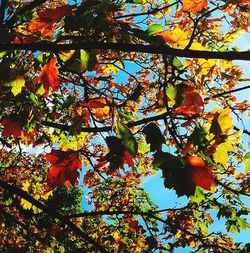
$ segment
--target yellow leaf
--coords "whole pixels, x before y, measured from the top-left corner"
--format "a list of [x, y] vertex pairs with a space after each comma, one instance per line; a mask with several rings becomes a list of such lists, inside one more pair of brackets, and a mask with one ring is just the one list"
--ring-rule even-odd
[[27, 179], [23, 184], [22, 182], [22, 190], [27, 191], [28, 192], [30, 187], [30, 183]]
[[22, 198], [20, 203], [21, 205], [21, 207], [22, 205], [24, 209], [29, 210], [32, 208], [32, 203], [31, 203], [26, 200]]
[[223, 165], [225, 167], [229, 160], [228, 156], [228, 152], [235, 152], [235, 150], [231, 143], [229, 142], [225, 142], [221, 144], [220, 144], [217, 149], [215, 153], [213, 154], [214, 160], [217, 163], [219, 163]]
[[158, 35], [162, 36], [163, 39], [168, 43], [174, 45], [178, 47], [184, 48], [189, 42], [189, 35], [190, 33], [181, 29], [177, 26], [172, 30], [168, 30], [158, 33]]
[[222, 134], [227, 133], [233, 128], [233, 123], [231, 115], [230, 117], [230, 112], [231, 112], [229, 108], [225, 108], [227, 109], [223, 109], [220, 113], [217, 120], [219, 125], [221, 129]]
[[22, 87], [26, 86], [25, 85], [25, 80], [23, 76], [19, 75], [14, 80], [9, 82], [5, 84], [5, 86], [10, 87], [11, 87], [11, 91], [15, 97], [17, 95], [20, 93], [21, 93]]
[[182, 11], [186, 11], [194, 13], [198, 13], [197, 12], [203, 9], [206, 9], [208, 6], [208, 1], [206, 0], [183, 0], [183, 2]]

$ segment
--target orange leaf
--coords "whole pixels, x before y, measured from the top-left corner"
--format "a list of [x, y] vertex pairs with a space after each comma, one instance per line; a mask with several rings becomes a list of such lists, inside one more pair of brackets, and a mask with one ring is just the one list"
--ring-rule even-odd
[[55, 91], [59, 90], [58, 89], [59, 84], [58, 75], [59, 71], [58, 70], [57, 65], [56, 67], [57, 59], [54, 57], [50, 59], [50, 60], [41, 70], [39, 77], [39, 81], [43, 83], [44, 85], [44, 89], [47, 96], [49, 92], [49, 87], [53, 87], [51, 88]]
[[208, 1], [206, 0], [183, 0], [183, 5], [181, 10], [184, 11], [188, 11], [194, 13], [196, 13], [201, 10], [204, 9], [208, 8]]
[[213, 179], [213, 175], [211, 169], [207, 167], [191, 167], [191, 176], [193, 183], [197, 186], [199, 186], [204, 189], [210, 192], [215, 184], [215, 183]]
[[129, 167], [134, 168], [133, 157], [128, 151], [125, 151], [124, 154], [123, 158], [123, 162], [128, 164], [128, 166], [131, 166]]
[[2, 124], [4, 127], [3, 132], [2, 130], [2, 135], [6, 137], [10, 137], [13, 136], [14, 138], [18, 138], [21, 134], [21, 130], [22, 128], [21, 123], [17, 121], [13, 121], [7, 118], [6, 118], [2, 120]]
[[39, 18], [32, 20], [28, 26], [28, 30], [31, 32], [40, 32], [42, 37], [44, 38], [51, 35], [53, 33], [53, 29], [54, 25], [58, 20], [71, 13], [74, 6], [66, 5], [51, 9], [46, 9], [46, 11], [42, 11], [37, 14]]
[[201, 157], [193, 156], [187, 156], [187, 161], [189, 164], [190, 165], [194, 167], [196, 166], [197, 168], [197, 166], [201, 167], [205, 167], [206, 165], [204, 161]]
[[52, 150], [50, 154], [46, 154], [46, 158], [52, 165], [51, 169], [50, 170], [47, 175], [47, 181], [49, 185], [55, 187], [56, 185], [59, 189], [64, 185], [69, 186], [70, 184], [75, 185], [77, 179], [79, 175], [77, 171], [79, 169], [83, 166], [79, 158], [79, 153], [71, 150], [67, 151], [56, 150]]
[[185, 98], [181, 106], [177, 107], [174, 112], [175, 115], [179, 115], [190, 116], [195, 115], [201, 112], [201, 108], [204, 104], [201, 97], [198, 93], [186, 93], [185, 96]]
[[190, 169], [191, 178], [193, 183], [195, 186], [199, 186], [204, 189], [210, 191], [212, 191], [213, 186], [215, 186], [215, 183], [213, 179], [213, 174], [210, 166], [208, 166], [202, 158], [197, 156], [187, 156], [186, 159], [188, 164], [189, 164], [188, 168]]

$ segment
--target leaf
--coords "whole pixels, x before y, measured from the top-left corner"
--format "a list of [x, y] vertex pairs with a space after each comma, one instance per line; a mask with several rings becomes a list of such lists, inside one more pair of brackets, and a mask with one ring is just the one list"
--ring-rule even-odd
[[170, 86], [166, 89], [166, 93], [167, 97], [171, 100], [174, 100], [176, 98], [177, 94], [177, 89], [173, 86], [172, 85]]
[[131, 152], [131, 154], [136, 155], [138, 147], [138, 145], [133, 135], [126, 125], [125, 125], [118, 121], [117, 123], [117, 127], [119, 132], [119, 134], [122, 140], [124, 145], [129, 152]]
[[142, 132], [146, 135], [146, 140], [149, 145], [150, 143], [150, 150], [154, 152], [155, 151], [159, 149], [161, 149], [162, 143], [165, 143], [165, 138], [161, 132], [158, 126], [154, 123], [150, 123], [145, 127], [144, 128]]
[[205, 194], [204, 196], [203, 191], [201, 187], [197, 186], [196, 186], [194, 194], [194, 196], [192, 196], [190, 200], [193, 202], [197, 203], [198, 204], [199, 204], [204, 200], [206, 199]]
[[215, 183], [213, 179], [213, 175], [211, 166], [208, 166], [204, 160], [200, 157], [196, 156], [188, 156], [187, 155], [186, 160], [188, 164], [187, 169], [190, 170], [191, 175], [191, 179], [195, 186], [198, 186], [208, 191], [213, 191], [213, 187], [215, 186]]
[[56, 150], [52, 149], [51, 153], [46, 154], [46, 158], [52, 165], [47, 175], [47, 181], [49, 185], [53, 187], [57, 186], [60, 190], [61, 189], [63, 185], [67, 185], [68, 186], [70, 182], [74, 186], [79, 175], [77, 170], [82, 168], [82, 164], [79, 158], [79, 153], [71, 150], [67, 151]]
[[224, 109], [220, 112], [218, 117], [217, 120], [218, 123], [220, 127], [221, 131], [222, 134], [227, 133], [233, 128], [233, 121], [231, 116], [230, 115], [231, 110], [229, 108], [225, 108], [227, 109]]
[[177, 68], [182, 68], [183, 66], [182, 62], [176, 57], [174, 57], [173, 62], [173, 66]]
[[216, 151], [213, 155], [214, 161], [223, 165], [224, 166], [226, 166], [229, 160], [228, 155], [229, 152], [235, 152], [235, 150], [231, 143], [229, 142], [224, 142], [219, 145]]
[[45, 38], [52, 35], [54, 31], [54, 25], [55, 23], [66, 15], [70, 14], [75, 7], [73, 6], [68, 5], [64, 5], [59, 7], [46, 9], [46, 11], [42, 11], [38, 12], [38, 18], [31, 20], [31, 21], [28, 26], [28, 31], [32, 33], [34, 33], [39, 32], [43, 38]]
[[82, 49], [76, 51], [75, 52], [71, 58], [66, 62], [67, 69], [78, 73], [82, 73], [85, 69], [87, 69], [88, 64], [90, 56], [89, 57], [89, 52]]
[[2, 135], [6, 137], [9, 137], [14, 136], [12, 137], [17, 138], [21, 136], [22, 125], [21, 124], [19, 121], [14, 121], [8, 118], [6, 118], [2, 120], [1, 124], [2, 124], [4, 128], [2, 132]]
[[165, 27], [161, 24], [153, 24], [149, 26], [146, 31], [148, 34], [148, 35], [152, 35], [161, 31], [163, 31], [161, 30]]
[[158, 35], [162, 36], [163, 40], [168, 43], [172, 45], [174, 45], [178, 47], [183, 48], [189, 43], [189, 36], [190, 36], [189, 32], [186, 31], [182, 29], [177, 26], [173, 28], [175, 29], [170, 30], [162, 31], [164, 32], [159, 32]]
[[250, 159], [250, 152], [247, 152], [244, 157], [246, 159]]
[[25, 80], [23, 76], [19, 75], [14, 79], [15, 80], [5, 83], [5, 86], [10, 87], [11, 87], [11, 91], [13, 94], [15, 96], [21, 93], [22, 89], [25, 85]]
[[128, 120], [132, 120], [133, 119], [133, 115], [131, 114], [124, 113], [123, 111], [119, 110], [117, 110], [120, 117], [125, 119]]
[[201, 10], [204, 9], [208, 8], [208, 1], [206, 0], [183, 0], [183, 2], [182, 11], [186, 11], [194, 13], [196, 13]]
[[58, 76], [59, 72], [57, 66], [56, 67], [57, 59], [54, 57], [49, 60], [49, 61], [41, 70], [39, 77], [39, 81], [43, 83], [46, 96], [49, 92], [49, 88], [52, 87], [53, 91], [57, 91], [59, 87], [59, 81]]

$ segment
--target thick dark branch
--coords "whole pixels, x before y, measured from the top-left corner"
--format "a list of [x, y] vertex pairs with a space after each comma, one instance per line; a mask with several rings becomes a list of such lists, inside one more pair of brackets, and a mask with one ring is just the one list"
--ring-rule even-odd
[[175, 208], [170, 208], [158, 210], [152, 210], [147, 212], [139, 211], [128, 211], [130, 210], [124, 211], [120, 210], [114, 211], [106, 211], [86, 212], [75, 214], [69, 215], [68, 218], [86, 217], [93, 216], [111, 215], [127, 214], [134, 215], [150, 215], [159, 213], [163, 212], [172, 211], [179, 211], [185, 209], [186, 207], [182, 208], [178, 208], [174, 209]]
[[233, 60], [243, 60], [250, 61], [250, 51], [234, 52], [235, 51], [221, 52], [216, 52], [193, 50], [179, 49], [175, 49], [170, 47], [166, 45], [148, 45], [140, 44], [118, 43], [108, 43], [92, 41], [87, 42], [67, 44], [45, 43], [35, 43], [13, 44], [0, 44], [0, 50], [18, 50], [41, 51], [58, 52], [63, 51], [79, 49], [84, 49], [88, 50], [95, 49], [111, 50], [127, 52], [136, 52], [156, 54], [163, 54], [173, 56], [192, 58], [218, 59]]
[[69, 218], [62, 215], [56, 211], [52, 209], [41, 203], [32, 197], [25, 191], [22, 190], [18, 188], [13, 185], [7, 183], [7, 182], [0, 180], [0, 187], [6, 190], [10, 193], [14, 195], [15, 194], [28, 201], [46, 213], [50, 216], [61, 221], [61, 222], [67, 226], [78, 235], [80, 236], [89, 243], [93, 245], [96, 248], [97, 252], [107, 253], [107, 251], [102, 247], [94, 240], [82, 231], [82, 230], [69, 220]]
[[7, 0], [3, 0], [1, 1], [0, 12], [0, 28], [2, 26], [4, 21], [5, 11], [7, 4]]
[[[158, 120], [163, 119], [170, 114], [166, 113], [163, 113], [163, 114], [158, 115], [136, 121], [135, 122], [127, 123], [127, 127], [132, 127], [148, 123], [149, 122]], [[104, 127], [93, 127], [83, 128], [82, 127], [81, 132], [93, 132], [91, 133], [103, 132], [112, 131], [112, 126], [108, 126]], [[46, 126], [60, 129], [64, 131], [69, 131], [71, 128], [71, 126], [69, 126], [61, 124], [45, 121], [41, 121], [42, 125]]]
[[19, 10], [4, 23], [4, 27], [9, 27], [9, 28], [14, 25], [16, 21], [18, 16], [21, 15], [25, 14], [28, 11], [30, 11], [41, 5], [47, 1], [48, 0], [35, 0], [29, 4], [25, 6]]

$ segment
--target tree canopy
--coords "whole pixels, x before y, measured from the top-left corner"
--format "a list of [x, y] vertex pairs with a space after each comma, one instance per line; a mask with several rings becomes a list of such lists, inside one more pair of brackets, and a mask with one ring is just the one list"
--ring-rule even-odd
[[[239, 97], [237, 92], [248, 89], [249, 76], [234, 60], [250, 61], [250, 51], [236, 44], [239, 37], [250, 31], [250, 0], [115, 0], [84, 0], [80, 1], [54, 0], [2, 0], [0, 8], [0, 219], [0, 251], [5, 252], [141, 252], [173, 252], [181, 246], [185, 252], [248, 252], [249, 244], [235, 242], [233, 234], [248, 229], [250, 185], [250, 163], [248, 119], [250, 107], [247, 100]], [[161, 173], [164, 182], [157, 187], [176, 194], [176, 198], [185, 197], [188, 201], [169, 207], [167, 198], [162, 201], [166, 203], [166, 209], [160, 209], [144, 188], [146, 178], [153, 180], [156, 173]], [[88, 190], [84, 200], [91, 206], [90, 210], [82, 208], [82, 194], [79, 185]], [[225, 224], [225, 230], [210, 228], [218, 219]]]

